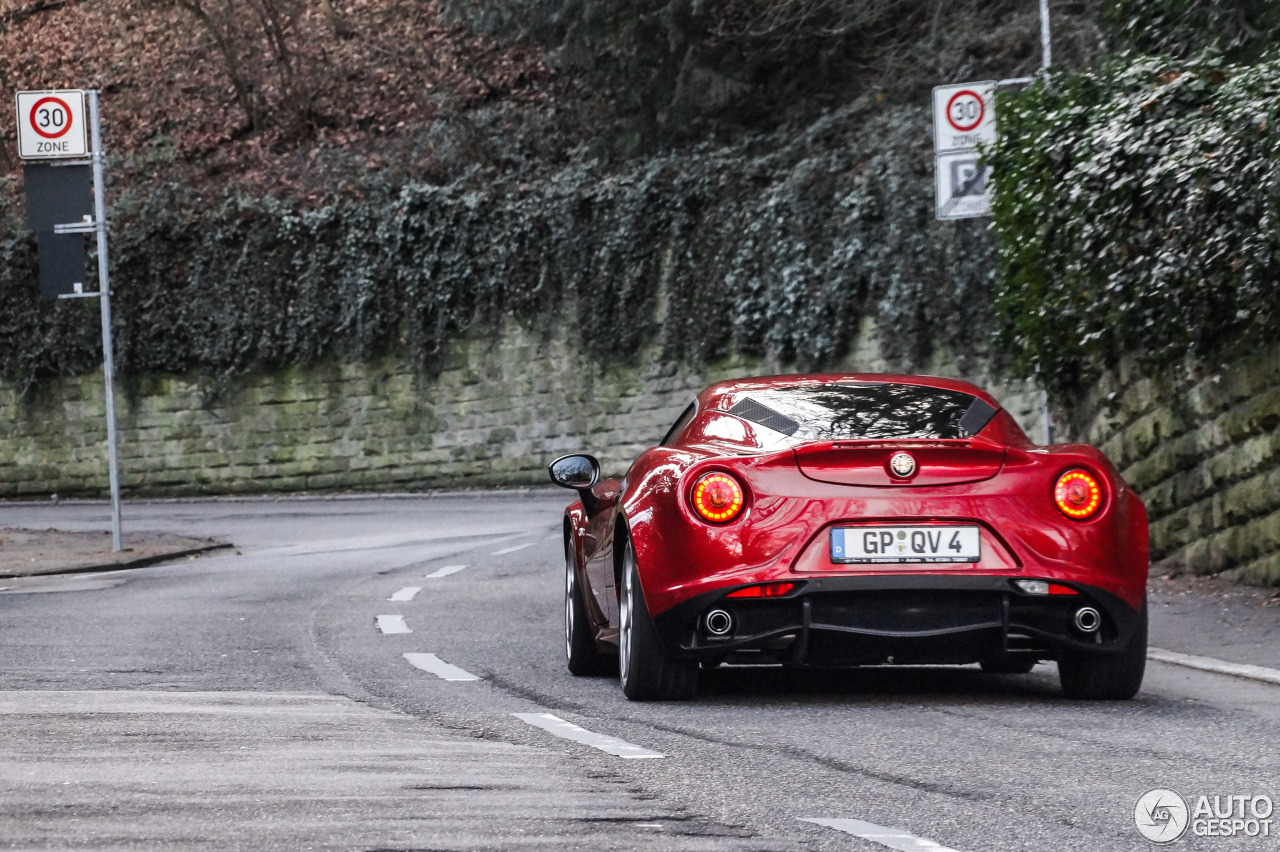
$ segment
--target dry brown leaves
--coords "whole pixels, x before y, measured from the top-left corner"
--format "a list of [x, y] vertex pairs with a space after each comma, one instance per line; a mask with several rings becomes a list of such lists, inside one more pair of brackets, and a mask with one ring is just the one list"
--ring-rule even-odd
[[[103, 117], [108, 146], [128, 172], [176, 169], [193, 177], [258, 186], [275, 181], [272, 163], [277, 157], [295, 161], [314, 148], [357, 148], [399, 134], [439, 116], [502, 100], [537, 104], [545, 98], [553, 80], [535, 50], [498, 45], [454, 27], [439, 25], [437, 4], [398, 0], [45, 0], [0, 0], [0, 89], [7, 104], [17, 89], [90, 88], [103, 89]], [[0, 177], [16, 171], [16, 126], [11, 117], [0, 120]], [[227, 25], [219, 31], [191, 11], [201, 2]], [[217, 41], [231, 33], [234, 51]], [[246, 108], [246, 96], [254, 106], [254, 116]]]

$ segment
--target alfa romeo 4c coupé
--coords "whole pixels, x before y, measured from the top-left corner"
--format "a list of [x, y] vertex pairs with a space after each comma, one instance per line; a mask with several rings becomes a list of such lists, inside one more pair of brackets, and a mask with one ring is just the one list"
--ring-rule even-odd
[[565, 513], [565, 640], [569, 671], [578, 674], [602, 673], [615, 665], [629, 699], [686, 699], [695, 694], [700, 667], [747, 662], [816, 667], [978, 663], [989, 672], [1026, 673], [1039, 661], [1056, 660], [1063, 691], [1074, 698], [1121, 699], [1135, 695], [1143, 677], [1147, 638], [1148, 531], [1144, 505], [1100, 451], [1085, 445], [1035, 446], [992, 397], [970, 384], [943, 379], [887, 375], [811, 375], [733, 380], [710, 386], [696, 397], [658, 445], [641, 453], [621, 479], [600, 479], [600, 464], [590, 455], [567, 455], [548, 466], [552, 480], [579, 493]]

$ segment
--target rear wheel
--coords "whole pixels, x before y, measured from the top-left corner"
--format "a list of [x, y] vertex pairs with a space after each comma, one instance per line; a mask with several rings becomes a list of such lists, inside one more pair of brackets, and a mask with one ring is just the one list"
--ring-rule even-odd
[[597, 650], [576, 572], [576, 557], [572, 546], [566, 541], [565, 624], [565, 632], [567, 667], [572, 674], [579, 676], [599, 675], [608, 672], [611, 660]]
[[1067, 697], [1075, 699], [1108, 700], [1120, 700], [1132, 698], [1139, 690], [1144, 676], [1148, 634], [1148, 613], [1144, 602], [1137, 626], [1125, 647], [1118, 653], [1106, 655], [1068, 654], [1058, 664], [1062, 688]]
[[633, 700], [689, 700], [697, 691], [698, 663], [673, 660], [664, 654], [659, 642], [656, 628], [644, 602], [632, 546], [628, 537], [624, 544], [622, 556], [622, 587], [619, 599], [619, 643], [620, 647], [619, 672], [624, 695]]

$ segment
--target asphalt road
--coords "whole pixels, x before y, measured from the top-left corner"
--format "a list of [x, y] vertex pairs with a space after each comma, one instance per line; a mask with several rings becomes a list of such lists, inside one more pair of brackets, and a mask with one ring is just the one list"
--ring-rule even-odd
[[[563, 666], [561, 513], [567, 494], [535, 493], [405, 499], [143, 503], [128, 505], [125, 527], [231, 539], [238, 549], [134, 571], [0, 581], [0, 848], [469, 850], [474, 849], [883, 850], [860, 821], [903, 833], [880, 841], [922, 850], [921, 837], [955, 850], [1127, 850], [1149, 848], [1133, 826], [1134, 802], [1153, 786], [1199, 795], [1280, 795], [1280, 687], [1152, 662], [1137, 700], [1083, 704], [1062, 699], [1052, 663], [1024, 676], [994, 676], [969, 668], [871, 668], [842, 673], [746, 669], [705, 671], [700, 697], [690, 704], [628, 703], [612, 678], [574, 678]], [[104, 525], [103, 505], [2, 506], [0, 526], [94, 530]], [[1280, 839], [1185, 837], [1170, 848], [1233, 850], [1280, 848]], [[1153, 638], [1195, 654], [1196, 639], [1154, 611]]]

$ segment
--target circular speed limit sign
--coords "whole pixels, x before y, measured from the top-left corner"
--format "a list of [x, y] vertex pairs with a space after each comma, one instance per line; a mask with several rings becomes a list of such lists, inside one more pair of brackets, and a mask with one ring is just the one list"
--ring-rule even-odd
[[26, 160], [71, 159], [86, 156], [88, 152], [86, 98], [84, 90], [55, 90], [23, 91], [16, 93], [16, 103], [20, 157]]
[[65, 135], [70, 129], [73, 123], [71, 108], [65, 101], [58, 97], [48, 96], [39, 100], [32, 106], [29, 117], [31, 126], [37, 134], [46, 139], [57, 139]]
[[996, 140], [996, 81], [973, 81], [934, 87], [932, 97], [935, 153], [976, 150], [983, 145], [993, 145]]
[[947, 104], [946, 109], [947, 122], [958, 132], [966, 133], [975, 129], [981, 124], [986, 112], [984, 100], [978, 93], [968, 89], [964, 89], [953, 94]]

